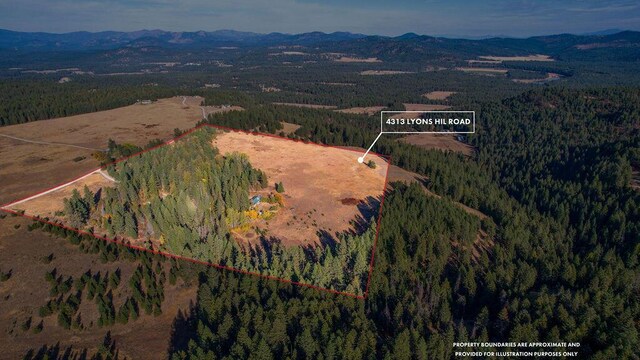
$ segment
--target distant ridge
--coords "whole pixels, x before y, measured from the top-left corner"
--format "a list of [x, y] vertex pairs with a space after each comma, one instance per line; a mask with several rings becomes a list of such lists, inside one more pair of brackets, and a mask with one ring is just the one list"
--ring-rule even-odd
[[187, 32], [173, 32], [161, 30], [141, 30], [129, 32], [108, 31], [98, 32], [88, 32], [84, 31], [65, 33], [23, 32], [0, 29], [0, 48], [27, 49], [37, 51], [64, 50], [101, 50], [112, 49], [136, 44], [136, 42], [147, 42], [157, 45], [192, 47], [232, 44], [253, 46], [260, 45], [291, 44], [308, 45], [319, 42], [341, 41], [365, 37], [367, 35], [344, 32], [325, 33], [321, 32], [313, 32], [297, 34], [290, 34], [276, 33], [262, 34], [224, 29], [209, 32], [205, 31]]
[[484, 55], [508, 56], [513, 55], [540, 54], [569, 59], [592, 58], [595, 54], [598, 60], [640, 61], [640, 32], [630, 31], [604, 30], [588, 35], [563, 34], [525, 38], [494, 37], [483, 39], [455, 39], [407, 33], [396, 37], [357, 34], [346, 32], [312, 32], [297, 34], [272, 33], [264, 34], [231, 30], [180, 32], [147, 29], [129, 32], [107, 31], [91, 33], [83, 31], [59, 34], [38, 32], [20, 32], [0, 29], [0, 50], [4, 53], [15, 53], [81, 51], [105, 51], [123, 48], [133, 48], [152, 47], [160, 49], [209, 49], [215, 47], [234, 47], [245, 48], [283, 46], [310, 46], [327, 51], [344, 52], [365, 56], [374, 56], [386, 60], [411, 61], [412, 56], [444, 56], [454, 58], [471, 58]]

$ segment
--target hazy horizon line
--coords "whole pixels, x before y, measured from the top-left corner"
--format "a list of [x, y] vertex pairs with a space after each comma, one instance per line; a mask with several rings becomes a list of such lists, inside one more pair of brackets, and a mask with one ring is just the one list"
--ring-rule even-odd
[[116, 30], [112, 29], [95, 31], [85, 30], [78, 30], [61, 32], [53, 31], [31, 31], [17, 30], [1, 27], [0, 30], [21, 33], [36, 33], [62, 35], [77, 33], [87, 33], [94, 34], [110, 32], [122, 33], [151, 32], [157, 31], [173, 33], [196, 33], [200, 32], [211, 33], [226, 31], [259, 35], [281, 34], [290, 36], [314, 33], [332, 34], [337, 33], [347, 33], [353, 35], [361, 35], [367, 37], [371, 36], [387, 38], [395, 38], [410, 34], [414, 34], [418, 36], [423, 36], [453, 39], [461, 39], [478, 40], [494, 38], [501, 38], [524, 39], [535, 37], [561, 35], [589, 36], [590, 35], [609, 35], [628, 31], [635, 32], [640, 32], [640, 30], [610, 28], [578, 33], [566, 32], [555, 32], [534, 34], [523, 36], [504, 34], [490, 34], [478, 35], [454, 34], [422, 34], [414, 32], [408, 32], [396, 35], [386, 35], [371, 33], [364, 33], [339, 30], [328, 32], [317, 30], [298, 32], [281, 32], [277, 31], [267, 32], [262, 32], [239, 30], [228, 28], [224, 28], [212, 30], [167, 30], [160, 28], [144, 28], [136, 30]]

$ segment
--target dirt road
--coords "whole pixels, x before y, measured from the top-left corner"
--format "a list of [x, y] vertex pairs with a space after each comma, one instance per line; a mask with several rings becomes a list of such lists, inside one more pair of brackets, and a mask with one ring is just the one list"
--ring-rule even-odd
[[26, 139], [9, 135], [4, 134], [0, 134], [0, 136], [11, 139], [26, 142], [35, 144], [50, 145], [66, 146], [71, 147], [82, 149], [91, 150], [105, 151], [108, 149], [103, 149], [88, 147], [83, 146], [79, 145], [65, 143], [51, 142], [41, 141]]

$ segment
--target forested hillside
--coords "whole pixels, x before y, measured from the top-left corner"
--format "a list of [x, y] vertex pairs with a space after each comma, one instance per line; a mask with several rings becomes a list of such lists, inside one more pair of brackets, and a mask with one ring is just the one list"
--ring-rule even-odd
[[[638, 357], [640, 309], [640, 287], [638, 283], [640, 242], [640, 194], [630, 186], [632, 168], [638, 168], [638, 118], [640, 106], [637, 89], [572, 90], [542, 89], [497, 103], [483, 104], [478, 116], [482, 121], [479, 131], [470, 141], [479, 148], [477, 157], [469, 159], [457, 154], [430, 151], [382, 137], [374, 150], [393, 156], [395, 164], [429, 177], [428, 187], [444, 199], [430, 198], [415, 184], [407, 188], [395, 184], [383, 211], [380, 239], [369, 296], [364, 303], [306, 293], [290, 298], [266, 287], [259, 290], [210, 278], [205, 284], [193, 322], [196, 333], [187, 349], [177, 352], [174, 358], [211, 352], [234, 356], [236, 351], [253, 351], [275, 356], [322, 356], [410, 358], [415, 355], [429, 359], [450, 357], [452, 341], [580, 341], [580, 357], [602, 359]], [[305, 115], [288, 120], [303, 125], [296, 135], [332, 144], [368, 146], [376, 132], [370, 132], [371, 122], [354, 120], [339, 122], [340, 116], [326, 111], [304, 109]], [[294, 345], [286, 349], [254, 328], [278, 322], [285, 343]], [[460, 201], [490, 216], [481, 221], [451, 206], [450, 200]], [[472, 240], [482, 230], [494, 243], [474, 257]], [[210, 298], [211, 289], [219, 296], [233, 296], [243, 299], [231, 308]], [[235, 117], [253, 117], [232, 113], [224, 119], [212, 116], [208, 121], [243, 126]], [[347, 313], [353, 317], [350, 326], [334, 320]], [[290, 312], [283, 327], [281, 301]], [[248, 319], [250, 309], [263, 307], [263, 312]], [[268, 122], [260, 128], [277, 130]], [[243, 325], [229, 326], [236, 318]], [[255, 119], [262, 110], [254, 109]], [[246, 126], [256, 128], [257, 121]]]

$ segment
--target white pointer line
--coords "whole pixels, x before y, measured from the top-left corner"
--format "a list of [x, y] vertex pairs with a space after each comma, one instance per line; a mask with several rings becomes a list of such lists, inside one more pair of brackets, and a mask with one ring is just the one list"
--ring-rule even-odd
[[380, 133], [376, 138], [371, 145], [364, 154], [363, 156], [358, 158], [358, 162], [360, 163], [363, 163], [366, 156], [370, 151], [375, 144], [383, 133], [384, 132], [380, 132]]

